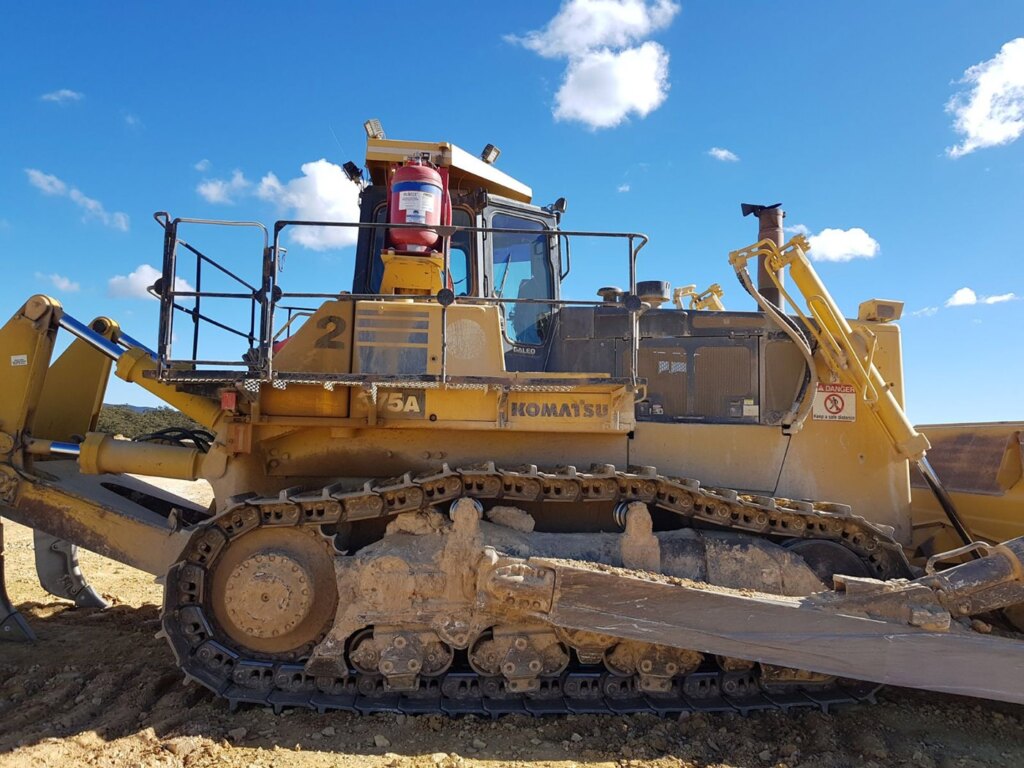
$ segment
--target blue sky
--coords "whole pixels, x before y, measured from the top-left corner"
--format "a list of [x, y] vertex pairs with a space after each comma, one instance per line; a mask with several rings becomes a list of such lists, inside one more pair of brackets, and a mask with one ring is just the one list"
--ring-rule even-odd
[[[846, 313], [871, 296], [902, 299], [908, 407], [916, 422], [1023, 419], [1024, 257], [1019, 253], [1024, 196], [1024, 52], [1024, 2], [860, 2], [574, 1], [568, 4], [391, 3], [215, 4], [71, 3], [21, 4], [7, 8], [0, 34], [0, 304], [10, 313], [33, 292], [51, 292], [80, 320], [106, 312], [144, 342], [154, 340], [157, 302], [135, 295], [161, 254], [161, 233], [151, 213], [272, 221], [300, 210], [350, 211], [350, 192], [331, 198], [337, 174], [330, 165], [363, 158], [363, 119], [379, 116], [391, 138], [448, 140], [473, 151], [491, 141], [502, 148], [500, 167], [534, 187], [538, 203], [568, 198], [568, 228], [642, 230], [653, 238], [642, 258], [640, 276], [680, 284], [722, 282], [728, 308], [749, 309], [726, 262], [727, 252], [755, 240], [755, 225], [739, 216], [739, 202], [784, 203], [789, 226], [805, 226], [826, 258], [816, 266]], [[290, 242], [288, 277], [345, 290], [350, 284], [351, 249]], [[624, 262], [578, 243], [566, 293], [588, 299], [600, 284], [627, 281]], [[115, 383], [108, 400], [149, 402], [128, 386]], [[259, 268], [257, 248], [232, 256], [250, 275]]]

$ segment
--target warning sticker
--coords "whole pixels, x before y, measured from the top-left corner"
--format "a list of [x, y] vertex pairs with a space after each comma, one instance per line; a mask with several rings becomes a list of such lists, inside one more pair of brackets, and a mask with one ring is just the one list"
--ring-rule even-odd
[[818, 382], [812, 409], [813, 420], [852, 422], [856, 420], [856, 393], [853, 385], [841, 384], [826, 384]]
[[10, 359], [10, 363], [12, 367], [28, 366], [28, 356], [24, 354], [19, 354], [17, 355], [12, 355]]
[[434, 195], [429, 192], [404, 190], [399, 192], [399, 209], [405, 211], [411, 210], [419, 212], [434, 212], [434, 207], [435, 199]]

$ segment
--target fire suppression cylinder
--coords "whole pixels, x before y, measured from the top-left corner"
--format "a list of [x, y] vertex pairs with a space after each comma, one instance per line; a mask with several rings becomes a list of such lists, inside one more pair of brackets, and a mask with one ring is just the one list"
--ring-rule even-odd
[[[415, 158], [396, 170], [392, 180], [389, 213], [389, 224], [422, 224], [430, 226], [441, 225], [443, 182], [440, 174], [435, 168], [421, 160]], [[416, 251], [427, 250], [440, 239], [437, 233], [428, 229], [404, 228], [390, 230], [391, 241], [399, 249]]]

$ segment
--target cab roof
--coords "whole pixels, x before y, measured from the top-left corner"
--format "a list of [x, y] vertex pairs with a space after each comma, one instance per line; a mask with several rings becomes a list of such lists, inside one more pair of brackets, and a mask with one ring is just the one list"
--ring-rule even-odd
[[421, 142], [368, 138], [366, 153], [366, 164], [374, 184], [385, 185], [388, 168], [391, 164], [404, 161], [413, 156], [427, 154], [431, 162], [440, 167], [449, 168], [450, 187], [467, 191], [481, 187], [489, 193], [503, 196], [522, 203], [530, 203], [532, 199], [532, 189], [477, 157], [454, 145], [446, 142]]

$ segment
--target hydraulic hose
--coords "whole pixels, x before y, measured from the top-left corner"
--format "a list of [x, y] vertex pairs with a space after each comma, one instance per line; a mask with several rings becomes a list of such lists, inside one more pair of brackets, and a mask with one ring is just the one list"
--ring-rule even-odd
[[754, 286], [745, 264], [736, 264], [736, 273], [740, 283], [757, 304], [794, 343], [804, 358], [806, 366], [806, 372], [792, 405], [782, 419], [783, 426], [788, 434], [796, 434], [801, 430], [813, 404], [812, 400], [807, 397], [807, 393], [816, 387], [818, 380], [812, 349], [805, 335], [792, 319], [785, 315], [771, 302], [766, 299]]

